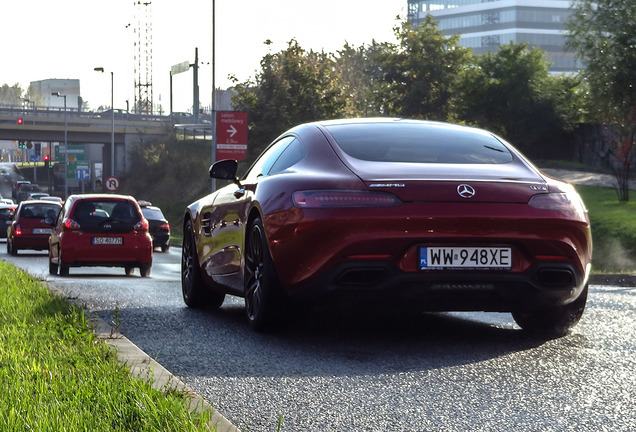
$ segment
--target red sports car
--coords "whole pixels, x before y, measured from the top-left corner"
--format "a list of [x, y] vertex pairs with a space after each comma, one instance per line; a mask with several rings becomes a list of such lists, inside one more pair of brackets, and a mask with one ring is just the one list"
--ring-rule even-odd
[[578, 322], [585, 308], [592, 254], [590, 222], [584, 204], [572, 186], [544, 175], [506, 141], [488, 131], [444, 123], [396, 119], [354, 119], [309, 123], [290, 129], [273, 142], [239, 180], [236, 160], [220, 160], [209, 169], [211, 177], [233, 182], [190, 205], [185, 212], [182, 263], [182, 290], [185, 303], [191, 307], [219, 307], [227, 294], [245, 297], [247, 320], [254, 329], [265, 329], [281, 319], [281, 305], [292, 299], [309, 301], [349, 299], [356, 301], [393, 302], [430, 311], [510, 311], [521, 328], [561, 335]]
[[53, 274], [68, 275], [70, 267], [95, 266], [124, 267], [126, 275], [131, 275], [135, 267], [139, 268], [142, 277], [149, 277], [152, 264], [152, 239], [148, 230], [148, 222], [144, 217], [137, 202], [133, 197], [113, 194], [87, 194], [69, 196], [53, 225], [53, 231], [49, 239], [49, 272]]

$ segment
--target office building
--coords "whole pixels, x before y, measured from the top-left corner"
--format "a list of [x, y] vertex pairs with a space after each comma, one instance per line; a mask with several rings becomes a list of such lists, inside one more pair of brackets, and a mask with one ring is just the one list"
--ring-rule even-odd
[[460, 45], [472, 48], [475, 54], [480, 54], [497, 50], [499, 46], [512, 42], [517, 43], [525, 42], [531, 47], [537, 47], [545, 51], [548, 61], [552, 63], [550, 69], [551, 73], [574, 73], [579, 68], [572, 52], [567, 52], [565, 48], [566, 36], [566, 23], [571, 13], [571, 1], [553, 0], [408, 0], [408, 11], [409, 19], [415, 26], [424, 21], [427, 14], [431, 14], [439, 24], [438, 28], [449, 35], [460, 34]]

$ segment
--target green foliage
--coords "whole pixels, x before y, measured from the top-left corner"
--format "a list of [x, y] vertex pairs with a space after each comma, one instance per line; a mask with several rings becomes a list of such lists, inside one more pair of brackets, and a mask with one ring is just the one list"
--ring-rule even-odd
[[629, 201], [629, 180], [636, 134], [636, 1], [598, 0], [575, 0], [573, 6], [574, 13], [568, 22], [568, 44], [586, 64], [583, 74], [589, 84], [588, 103], [591, 119], [603, 124], [611, 125], [615, 132], [613, 141], [607, 143], [612, 151], [612, 169], [618, 182], [619, 201]]
[[384, 85], [378, 90], [383, 101], [385, 115], [447, 121], [451, 115], [451, 102], [457, 77], [461, 70], [466, 67], [470, 57], [470, 50], [459, 45], [459, 35], [448, 37], [440, 30], [431, 15], [427, 15], [426, 21], [416, 28], [407, 21], [394, 29], [399, 41], [399, 46], [385, 45], [383, 50], [374, 55], [382, 70]]
[[23, 106], [30, 107], [25, 105], [26, 100], [28, 100], [30, 104], [34, 104], [36, 106], [44, 106], [44, 98], [41, 94], [34, 86], [30, 86], [25, 92], [18, 83], [11, 86], [4, 84], [0, 88], [0, 104], [10, 106], [19, 107]]
[[593, 119], [612, 124], [633, 127], [636, 101], [636, 2], [630, 1], [602, 0], [574, 0], [573, 5], [573, 14], [568, 22], [569, 35], [566, 43], [586, 65], [582, 73], [590, 84], [589, 91], [591, 106], [595, 108], [591, 113]]
[[337, 118], [344, 115], [345, 104], [341, 97], [341, 90], [338, 86], [334, 71], [334, 62], [331, 55], [303, 50], [296, 40], [290, 40], [287, 49], [275, 54], [267, 54], [261, 61], [261, 70], [254, 82], [250, 81], [235, 85], [236, 94], [231, 101], [237, 110], [247, 111], [250, 121], [249, 135], [251, 147], [250, 158], [259, 153], [277, 136], [285, 130], [298, 124], [323, 119]]
[[127, 368], [118, 361], [114, 352], [96, 337], [82, 310], [53, 295], [37, 280], [17, 270], [8, 263], [0, 262], [0, 384], [4, 390], [0, 395], [3, 414], [0, 418], [0, 431], [185, 431], [208, 430], [209, 413], [198, 414], [189, 412], [187, 398], [175, 393], [165, 394], [153, 389], [149, 382], [132, 379]]
[[577, 190], [580, 194], [588, 209], [591, 222], [594, 247], [594, 253], [593, 266], [596, 271], [615, 272], [632, 272], [636, 270], [636, 261], [633, 256], [636, 251], [636, 213], [636, 203], [630, 202], [620, 202], [616, 200], [615, 192], [612, 188], [585, 186], [577, 186]]
[[474, 57], [472, 65], [464, 70], [457, 85], [458, 89], [455, 107], [458, 119], [490, 130], [499, 134], [513, 143], [531, 157], [543, 157], [548, 151], [552, 156], [563, 157], [571, 155], [554, 153], [554, 149], [560, 147], [567, 151], [562, 144], [566, 140], [565, 134], [573, 129], [580, 119], [578, 108], [581, 99], [576, 90], [579, 84], [577, 78], [562, 76], [554, 77], [549, 74], [549, 67], [543, 51], [535, 48], [531, 49], [524, 43], [518, 44], [511, 43], [503, 46], [497, 51]]

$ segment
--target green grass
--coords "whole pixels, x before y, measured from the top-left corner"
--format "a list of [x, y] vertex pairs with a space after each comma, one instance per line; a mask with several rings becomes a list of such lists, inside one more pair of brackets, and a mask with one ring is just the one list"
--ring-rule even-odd
[[0, 431], [207, 431], [210, 412], [192, 413], [188, 410], [189, 398], [179, 391], [161, 392], [152, 388], [149, 382], [132, 378], [127, 368], [119, 362], [113, 350], [97, 338], [82, 309], [53, 294], [39, 281], [0, 260], [0, 386], [3, 390], [0, 394]]
[[[595, 272], [632, 273], [636, 272], [636, 262], [633, 258], [636, 250], [636, 201], [619, 202], [614, 188], [586, 186], [576, 186], [588, 209], [591, 222], [594, 247], [593, 256], [593, 268]], [[632, 199], [636, 199], [636, 190], [632, 195]]]

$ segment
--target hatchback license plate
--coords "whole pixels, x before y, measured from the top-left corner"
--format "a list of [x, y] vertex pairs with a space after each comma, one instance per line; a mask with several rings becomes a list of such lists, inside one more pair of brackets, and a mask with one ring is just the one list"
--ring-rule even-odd
[[121, 237], [93, 237], [92, 240], [92, 244], [97, 245], [122, 245], [123, 243], [123, 238]]
[[419, 257], [419, 270], [465, 269], [500, 269], [509, 270], [512, 266], [512, 255], [511, 248], [499, 247], [421, 247]]
[[34, 228], [32, 232], [34, 233], [32, 234], [50, 234], [52, 233], [52, 229], [48, 228]]

